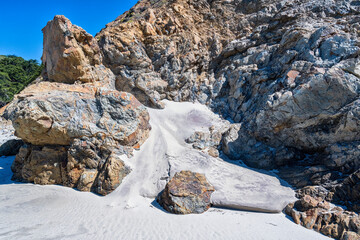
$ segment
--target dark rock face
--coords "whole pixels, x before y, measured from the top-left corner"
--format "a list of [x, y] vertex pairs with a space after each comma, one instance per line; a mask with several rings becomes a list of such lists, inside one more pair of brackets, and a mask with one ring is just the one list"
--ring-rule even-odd
[[206, 211], [210, 206], [210, 197], [214, 189], [207, 181], [204, 175], [198, 173], [194, 173], [190, 171], [181, 171], [180, 173], [176, 173], [174, 177], [170, 180], [165, 189], [161, 194], [158, 200], [161, 205], [168, 211], [172, 213], [179, 214], [202, 213]]
[[344, 181], [337, 185], [332, 189], [333, 195], [333, 201], [344, 205], [349, 209], [353, 211], [360, 212], [360, 170], [358, 170], [352, 174], [345, 179]]
[[11, 156], [16, 155], [19, 151], [19, 149], [23, 146], [24, 142], [22, 140], [16, 139], [12, 139], [7, 141], [0, 146], [0, 156]]

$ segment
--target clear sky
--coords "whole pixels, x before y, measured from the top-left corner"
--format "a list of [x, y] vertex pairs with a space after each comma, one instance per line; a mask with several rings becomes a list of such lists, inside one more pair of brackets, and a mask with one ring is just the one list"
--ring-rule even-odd
[[102, 29], [108, 23], [114, 20], [120, 15], [136, 4], [137, 0], [89, 0], [85, 1], [67, 0], [45, 0], [20, 0], [18, 1], [2, 1], [0, 15], [0, 55], [15, 55], [20, 56], [26, 59], [35, 59], [40, 62], [42, 51], [42, 46], [43, 36], [41, 30], [55, 15], [65, 15], [72, 23], [81, 27], [91, 34], [94, 35]]

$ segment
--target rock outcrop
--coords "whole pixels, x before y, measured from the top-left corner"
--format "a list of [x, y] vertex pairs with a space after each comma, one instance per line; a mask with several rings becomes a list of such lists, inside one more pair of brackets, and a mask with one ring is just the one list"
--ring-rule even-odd
[[360, 217], [356, 214], [345, 210], [339, 207], [331, 206], [329, 202], [320, 197], [313, 197], [309, 195], [303, 195], [299, 200], [294, 203], [289, 204], [284, 210], [287, 215], [291, 216], [296, 224], [300, 224], [309, 229], [313, 229], [327, 236], [338, 239], [348, 239], [352, 236], [354, 240], [360, 238]]
[[143, 104], [161, 106], [160, 99], [180, 101], [197, 100], [210, 106], [238, 124], [230, 129], [224, 137], [223, 151], [231, 158], [244, 160], [250, 167], [275, 168], [301, 158], [307, 153], [320, 152], [334, 144], [345, 144], [359, 140], [358, 129], [359, 63], [358, 57], [360, 52], [357, 20], [360, 8], [355, 1], [332, 1], [322, 2], [312, 0], [267, 2], [261, 1], [192, 1], [176, 0], [167, 2], [143, 0], [112, 22], [96, 36], [104, 56], [103, 63], [114, 72], [118, 89], [133, 92]]
[[76, 188], [82, 191], [92, 191], [104, 195], [108, 194], [115, 189], [129, 172], [129, 168], [125, 166], [120, 155], [131, 155], [133, 148], [138, 148], [147, 138], [151, 128], [149, 124], [149, 114], [143, 105], [134, 98], [131, 94], [103, 88], [98, 88], [91, 85], [70, 85], [61, 83], [41, 82], [29, 87], [17, 96], [14, 100], [6, 109], [3, 116], [11, 120], [16, 131], [15, 134], [28, 144], [20, 150], [12, 167], [14, 174], [13, 179], [41, 184], [59, 184]]
[[[343, 192], [348, 192], [349, 186], [357, 188], [358, 180], [351, 175], [359, 169], [358, 146], [360, 139], [359, 102], [360, 90], [360, 55], [359, 22], [360, 6], [357, 1], [334, 0], [324, 1], [307, 0], [297, 1], [222, 1], [190, 0], [156, 1], [144, 0], [106, 26], [96, 37], [104, 57], [103, 64], [112, 70], [116, 77], [116, 89], [132, 92], [144, 105], [161, 107], [161, 99], [180, 101], [198, 101], [207, 105], [234, 123], [227, 132], [221, 134], [221, 149], [231, 159], [243, 161], [252, 168], [279, 169], [279, 174], [299, 189], [309, 185], [321, 186], [334, 193], [337, 186], [339, 195], [330, 201], [353, 203]], [[218, 134], [199, 132], [187, 139], [196, 148], [205, 150], [217, 157]]]
[[189, 171], [182, 171], [175, 174], [173, 178], [168, 182], [164, 190], [159, 197], [158, 201], [166, 210], [172, 213], [179, 214], [202, 213], [209, 209], [210, 205], [210, 198], [212, 193], [215, 189], [207, 182], [206, 177], [202, 174], [196, 173]]
[[89, 83], [89, 82], [96, 83], [101, 82], [100, 85], [113, 88], [115, 77], [111, 71], [102, 65], [102, 55], [97, 42], [91, 35], [81, 28], [71, 23], [66, 17], [60, 15], [56, 15], [53, 20], [49, 22], [43, 30], [44, 38], [44, 49], [42, 59], [45, 69], [43, 76], [50, 81], [65, 83], [72, 83], [76, 82]]
[[[103, 29], [94, 38], [62, 16], [56, 16], [44, 29], [44, 82], [32, 86], [18, 96], [5, 112], [5, 116], [13, 121], [17, 134], [29, 145], [21, 150], [13, 168], [17, 177], [30, 181], [57, 183], [105, 194], [115, 188], [128, 171], [117, 157], [122, 154], [129, 154], [147, 138], [149, 129], [147, 112], [134, 96], [144, 105], [161, 108], [163, 99], [178, 101], [198, 101], [209, 106], [234, 124], [223, 129], [210, 129], [204, 132], [198, 131], [186, 140], [195, 148], [206, 151], [213, 156], [218, 156], [221, 149], [232, 160], [241, 160], [251, 167], [279, 170], [279, 175], [298, 188], [316, 184], [328, 201], [344, 204], [351, 210], [359, 211], [359, 207], [360, 81], [360, 5], [358, 1], [336, 0], [319, 1], [313, 0], [289, 1], [235, 0], [231, 1], [213, 0], [143, 0]], [[169, 211], [181, 213], [203, 211], [207, 205], [190, 209], [193, 193], [189, 190], [180, 193], [189, 197], [177, 211], [174, 205]], [[171, 188], [179, 184], [175, 178], [163, 193], [168, 193], [167, 206], [178, 202], [170, 199]], [[56, 169], [41, 160], [41, 152], [52, 152], [49, 161], [60, 167]], [[212, 190], [207, 184], [203, 193], [208, 196]], [[355, 234], [344, 230], [342, 235], [349, 238]], [[318, 207], [313, 206], [308, 209], [312, 214]], [[116, 155], [103, 148], [117, 151]], [[334, 236], [341, 237], [339, 230]]]
[[138, 149], [143, 142], [147, 139], [151, 128], [149, 124], [149, 115], [146, 109], [132, 94], [115, 90], [115, 77], [111, 70], [102, 65], [102, 54], [96, 40], [82, 29], [74, 25], [63, 16], [56, 16], [43, 30], [44, 36], [44, 50], [42, 58], [45, 68], [41, 78], [21, 92], [6, 108], [3, 113], [3, 117], [12, 121], [16, 136], [22, 139], [27, 144], [20, 149], [12, 166], [13, 179], [20, 181], [31, 182], [38, 184], [58, 184], [75, 188], [81, 191], [90, 191], [103, 195], [109, 194], [119, 186], [126, 175], [130, 172], [130, 168], [122, 161], [123, 156], [131, 156], [134, 149]]

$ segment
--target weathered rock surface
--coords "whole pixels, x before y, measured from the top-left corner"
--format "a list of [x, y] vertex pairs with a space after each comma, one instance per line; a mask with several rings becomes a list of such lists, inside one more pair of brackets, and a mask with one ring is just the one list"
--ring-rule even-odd
[[169, 181], [164, 190], [159, 197], [158, 201], [166, 210], [172, 213], [179, 214], [202, 213], [209, 209], [210, 205], [210, 199], [212, 192], [216, 190], [207, 182], [206, 177], [202, 174], [196, 173], [189, 171], [182, 171], [175, 174], [173, 178]]
[[309, 229], [313, 229], [327, 236], [339, 239], [359, 239], [360, 227], [360, 217], [356, 214], [345, 210], [339, 207], [332, 206], [321, 197], [313, 197], [309, 195], [303, 195], [299, 200], [294, 203], [289, 204], [284, 210], [287, 215], [291, 216], [296, 224], [300, 224]]
[[20, 181], [31, 182], [42, 185], [57, 184], [75, 188], [81, 191], [91, 191], [103, 195], [109, 194], [119, 186], [123, 179], [130, 171], [129, 167], [126, 167], [120, 156], [124, 153], [119, 150], [123, 147], [111, 139], [105, 138], [99, 134], [99, 137], [75, 139], [71, 146], [41, 146], [29, 145], [22, 147], [16, 157], [12, 167], [14, 174], [12, 179]]
[[147, 137], [151, 126], [148, 124], [149, 116], [143, 105], [139, 102], [131, 94], [102, 88], [97, 88], [90, 85], [72, 85], [57, 83], [41, 82], [29, 87], [17, 96], [12, 103], [8, 106], [3, 115], [7, 119], [11, 120], [16, 131], [15, 134], [26, 142], [35, 145], [70, 145], [73, 139], [85, 136], [89, 137], [94, 136], [98, 133], [102, 133], [107, 136], [111, 136], [115, 140], [120, 142], [125, 146], [134, 146], [143, 142]]
[[217, 157], [219, 157], [219, 152], [223, 134], [228, 131], [230, 127], [230, 123], [227, 121], [223, 120], [220, 124], [209, 127], [208, 131], [197, 131], [190, 136], [190, 137], [185, 140], [187, 143], [192, 144], [193, 148], [207, 152], [210, 156]]
[[44, 77], [51, 81], [66, 83], [83, 82], [101, 82], [101, 85], [113, 89], [115, 77], [111, 71], [102, 65], [102, 55], [97, 42], [91, 35], [81, 28], [71, 23], [66, 17], [60, 15], [56, 15], [53, 20], [49, 22], [43, 30], [44, 38], [44, 43], [42, 60], [45, 66], [45, 73], [43, 73]]
[[352, 174], [339, 184], [334, 187], [331, 192], [333, 192], [333, 201], [344, 205], [349, 209], [356, 212], [360, 213], [360, 170], [358, 170]]
[[112, 22], [96, 36], [104, 56], [103, 63], [114, 72], [118, 89], [133, 92], [143, 104], [161, 106], [159, 100], [164, 99], [179, 101], [197, 100], [202, 103], [208, 104], [236, 123], [224, 137], [222, 150], [231, 158], [244, 160], [250, 167], [275, 168], [293, 161], [303, 159], [306, 153], [320, 152], [336, 143], [346, 145], [351, 142], [360, 140], [358, 115], [359, 79], [359, 47], [358, 18], [360, 8], [356, 1], [274, 1], [270, 2], [258, 1], [192, 1], [176, 0], [167, 2], [143, 0], [127, 12]]
[[58, 184], [76, 188], [82, 191], [91, 191], [102, 195], [106, 195], [116, 189], [124, 178], [130, 171], [121, 159], [122, 155], [130, 156], [134, 148], [138, 148], [147, 138], [151, 128], [149, 124], [149, 115], [146, 109], [135, 97], [128, 93], [96, 87], [90, 84], [76, 85], [48, 82], [40, 82], [30, 86], [20, 93], [6, 109], [3, 116], [11, 120], [16, 131], [15, 134], [27, 143], [27, 146], [21, 148], [12, 166], [14, 174], [13, 179], [40, 184]]

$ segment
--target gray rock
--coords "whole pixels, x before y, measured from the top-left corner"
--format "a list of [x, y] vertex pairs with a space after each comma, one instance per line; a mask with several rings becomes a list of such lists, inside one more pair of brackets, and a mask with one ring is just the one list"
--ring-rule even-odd
[[97, 88], [90, 85], [70, 85], [58, 83], [41, 82], [29, 87], [15, 98], [13, 102], [7, 107], [3, 115], [6, 119], [11, 120], [16, 131], [15, 135], [19, 137], [26, 142], [36, 145], [70, 145], [73, 139], [85, 136], [90, 137], [100, 133], [119, 141], [122, 145], [131, 146], [141, 145], [147, 137], [150, 130], [149, 119], [148, 113], [144, 106], [139, 102], [130, 94], [102, 88]]

